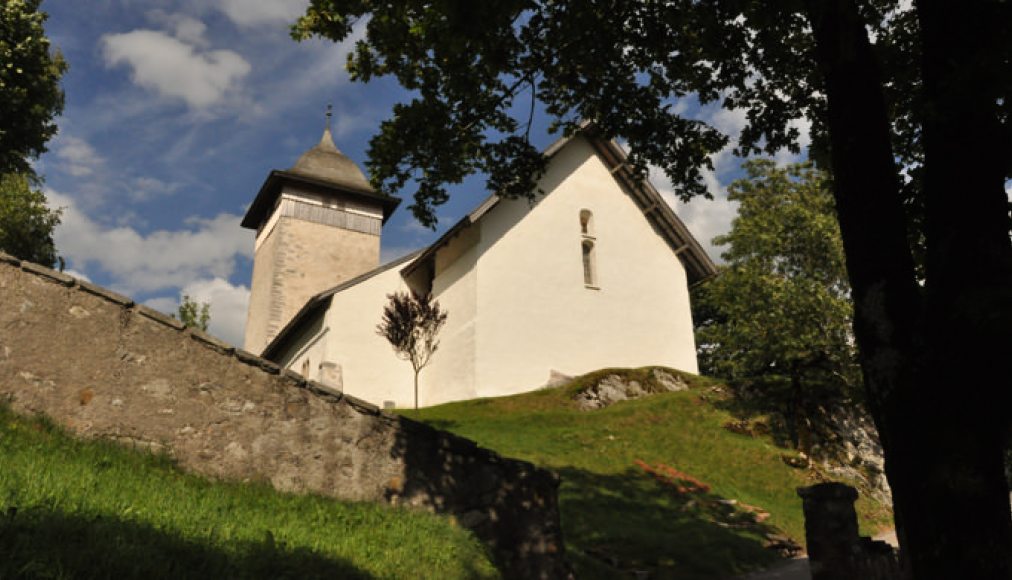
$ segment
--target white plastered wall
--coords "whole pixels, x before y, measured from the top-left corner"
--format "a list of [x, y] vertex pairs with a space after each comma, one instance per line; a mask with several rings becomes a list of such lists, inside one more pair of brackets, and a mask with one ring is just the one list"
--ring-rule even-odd
[[408, 290], [399, 273], [400, 267], [394, 267], [333, 295], [330, 306], [325, 316], [327, 335], [325, 360], [340, 365], [343, 380], [344, 392], [381, 406], [387, 401], [393, 401], [397, 407], [413, 407], [413, 372], [409, 362], [397, 358], [390, 344], [376, 332], [388, 294]]
[[[556, 154], [540, 186], [549, 193], [532, 210], [526, 200], [503, 201], [482, 218], [477, 271], [477, 396], [495, 396], [528, 391], [546, 383], [551, 370], [573, 375], [611, 366], [663, 365], [697, 373], [697, 366], [685, 270], [668, 242], [654, 229], [633, 200], [621, 188], [584, 138], [577, 137]], [[593, 213], [597, 290], [584, 285], [579, 215], [584, 208]]]

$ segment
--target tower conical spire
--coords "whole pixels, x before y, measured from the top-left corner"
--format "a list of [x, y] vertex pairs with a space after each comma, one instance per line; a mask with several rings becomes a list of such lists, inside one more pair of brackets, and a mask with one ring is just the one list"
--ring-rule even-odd
[[325, 125], [323, 134], [320, 141], [316, 147], [329, 152], [331, 151], [340, 153], [333, 140], [331, 127], [332, 123], [332, 104], [328, 103], [325, 115]]
[[332, 105], [328, 104], [325, 116], [326, 121], [322, 137], [318, 143], [303, 154], [290, 171], [310, 177], [330, 182], [341, 187], [349, 187], [357, 191], [374, 192], [372, 187], [359, 167], [336, 147], [331, 133]]

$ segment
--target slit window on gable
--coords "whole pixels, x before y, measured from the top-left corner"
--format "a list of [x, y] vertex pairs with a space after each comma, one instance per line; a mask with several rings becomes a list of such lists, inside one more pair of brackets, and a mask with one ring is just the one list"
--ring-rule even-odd
[[593, 215], [591, 211], [583, 208], [580, 213], [580, 219], [581, 233], [582, 235], [591, 237], [594, 235], [593, 226]]
[[584, 280], [585, 286], [595, 286], [596, 282], [594, 258], [594, 242], [590, 240], [584, 240], [582, 243], [582, 253]]
[[585, 287], [597, 289], [597, 277], [595, 257], [595, 244], [593, 215], [591, 211], [587, 209], [582, 209], [579, 215], [580, 220], [582, 261], [584, 280]]

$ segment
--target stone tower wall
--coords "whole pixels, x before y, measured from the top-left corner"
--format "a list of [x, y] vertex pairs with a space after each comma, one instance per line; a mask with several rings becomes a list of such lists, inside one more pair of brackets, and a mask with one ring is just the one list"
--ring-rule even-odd
[[260, 353], [311, 297], [318, 293], [379, 266], [380, 236], [376, 233], [361, 232], [289, 216], [281, 216], [256, 249], [244, 346], [249, 352]]
[[109, 438], [170, 454], [183, 469], [213, 477], [266, 481], [282, 491], [316, 493], [347, 499], [381, 501], [453, 514], [459, 523], [487, 542], [505, 577], [554, 578], [567, 575], [557, 507], [558, 476], [527, 463], [503, 458], [470, 441], [382, 411], [358, 399], [336, 393], [198, 331], [187, 329], [178, 321], [111, 292], [57, 272], [0, 254], [0, 399], [20, 413], [43, 413], [80, 436]]

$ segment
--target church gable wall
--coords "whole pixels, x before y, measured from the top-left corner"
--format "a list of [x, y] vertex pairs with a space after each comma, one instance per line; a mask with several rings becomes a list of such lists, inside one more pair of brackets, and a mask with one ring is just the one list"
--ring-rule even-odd
[[[573, 375], [608, 366], [665, 365], [694, 373], [697, 369], [685, 271], [676, 254], [615, 180], [584, 138], [578, 136], [555, 155], [541, 185], [549, 193], [532, 208], [526, 200], [504, 200], [482, 218], [478, 282], [478, 396], [504, 395], [530, 389], [547, 381], [551, 370]], [[594, 278], [590, 287], [585, 283], [583, 243], [593, 243]], [[592, 230], [585, 236], [581, 231], [581, 211], [592, 213]]]
[[[405, 408], [413, 406], [413, 376], [410, 363], [397, 358], [391, 344], [376, 332], [389, 293], [408, 291], [399, 273], [399, 268], [394, 267], [333, 295], [325, 318], [326, 342], [325, 361], [339, 365], [344, 391], [379, 405], [391, 400], [398, 407]], [[292, 365], [293, 370], [299, 370], [299, 363]], [[316, 369], [317, 361], [311, 361], [311, 365]]]
[[178, 321], [83, 281], [0, 254], [0, 399], [20, 413], [44, 413], [79, 436], [111, 438], [124, 443], [168, 453], [186, 470], [213, 477], [265, 481], [285, 491], [316, 493], [347, 499], [384, 501], [450, 513], [488, 543], [505, 577], [554, 578], [566, 575], [556, 499], [557, 476], [526, 463], [503, 458], [464, 439], [384, 412], [358, 399], [334, 393], [259, 358], [199, 332], [186, 329]]

